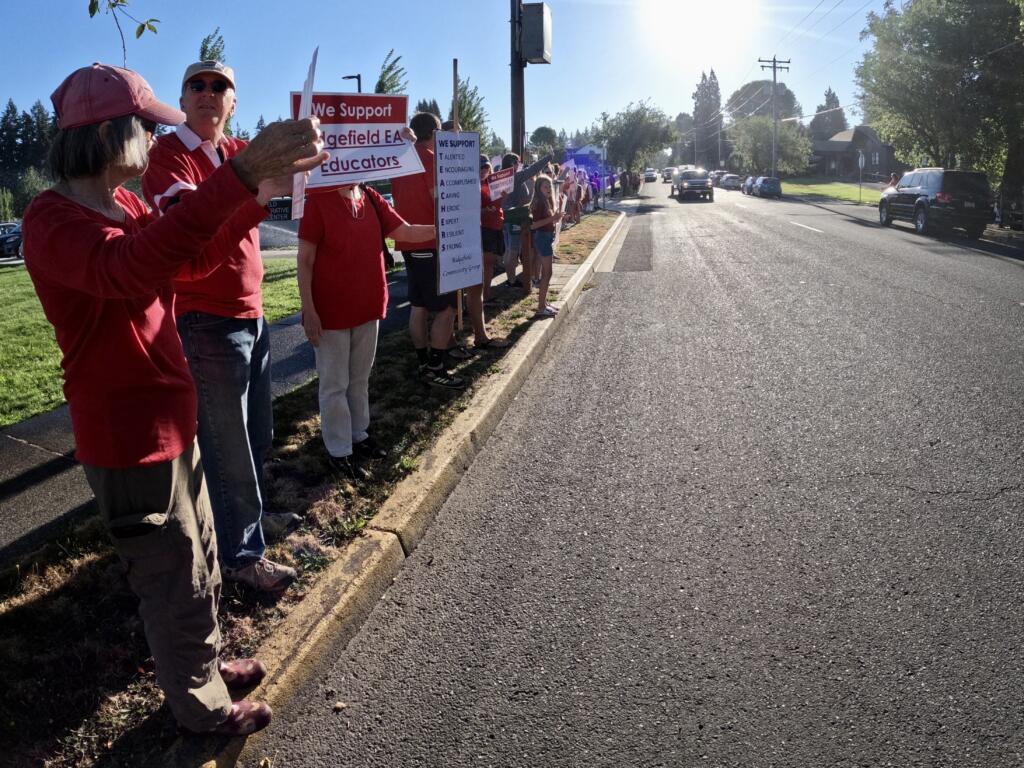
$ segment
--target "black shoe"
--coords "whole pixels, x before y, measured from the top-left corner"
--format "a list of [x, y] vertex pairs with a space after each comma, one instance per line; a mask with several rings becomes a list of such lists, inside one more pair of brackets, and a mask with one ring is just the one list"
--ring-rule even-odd
[[387, 457], [387, 451], [383, 448], [369, 435], [367, 438], [357, 443], [353, 444], [353, 453], [365, 458], [370, 459], [378, 459]]
[[419, 368], [421, 378], [425, 383], [430, 385], [448, 389], [459, 390], [465, 388], [466, 384], [464, 379], [450, 373], [442, 366], [433, 367], [424, 365]]
[[372, 478], [371, 473], [356, 460], [353, 456], [337, 457], [329, 455], [327, 460], [329, 465], [333, 471], [350, 479], [355, 480], [368, 480]]

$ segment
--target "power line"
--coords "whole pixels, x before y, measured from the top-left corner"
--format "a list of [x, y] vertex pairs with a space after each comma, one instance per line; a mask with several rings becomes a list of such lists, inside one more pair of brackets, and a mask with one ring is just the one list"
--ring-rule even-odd
[[779, 40], [776, 44], [777, 49], [789, 36], [797, 28], [813, 14], [826, 0], [819, 0], [819, 1], [810, 12], [806, 15]]
[[852, 19], [865, 8], [877, 0], [868, 0], [841, 22], [827, 32], [821, 37], [824, 39]]
[[857, 106], [855, 103], [853, 104], [845, 105], [820, 111], [812, 114], [802, 115], [780, 119], [780, 122], [795, 121], [810, 117], [811, 118], [821, 115]]
[[[714, 122], [727, 111], [731, 113], [737, 111], [744, 106], [757, 95], [756, 91], [740, 104], [730, 109], [729, 102], [722, 106], [719, 111], [701, 126], [709, 125]], [[792, 26], [774, 46], [776, 49], [818, 9], [826, 0], [820, 0], [817, 5], [796, 24]], [[846, 0], [837, 0], [837, 2], [823, 15], [816, 20], [805, 32], [806, 33], [835, 10], [835, 9]], [[757, 65], [753, 63], [740, 79], [741, 84]]]

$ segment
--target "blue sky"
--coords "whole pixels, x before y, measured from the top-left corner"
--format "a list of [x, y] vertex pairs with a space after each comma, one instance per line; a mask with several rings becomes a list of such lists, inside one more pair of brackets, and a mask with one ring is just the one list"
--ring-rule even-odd
[[[792, 58], [791, 71], [779, 76], [796, 94], [806, 114], [812, 113], [830, 85], [845, 105], [855, 102], [853, 68], [867, 44], [858, 41], [868, 11], [881, 9], [884, 0], [554, 0], [549, 0], [552, 17], [553, 64], [526, 68], [526, 123], [528, 131], [542, 124], [571, 131], [591, 124], [603, 111], [614, 113], [631, 101], [647, 99], [670, 115], [692, 111], [692, 93], [702, 70], [716, 69], [724, 100], [743, 83], [761, 76], [757, 58]], [[200, 39], [219, 25], [226, 42], [227, 62], [236, 69], [238, 92], [237, 124], [252, 129], [261, 113], [268, 121], [286, 113], [288, 91], [301, 88], [314, 46], [320, 47], [316, 86], [318, 90], [355, 90], [341, 75], [362, 73], [365, 89], [370, 91], [389, 48], [395, 48], [409, 74], [409, 99], [436, 98], [444, 107], [450, 102], [452, 57], [459, 58], [460, 72], [481, 89], [492, 127], [507, 141], [510, 137], [508, 0], [387, 0], [354, 2], [350, 0], [253, 0], [246, 2], [179, 0], [131, 0], [128, 10], [137, 18], [159, 18], [158, 34], [134, 38], [132, 22], [126, 27], [128, 66], [143, 73], [161, 99], [176, 104], [183, 68], [196, 58]], [[87, 16], [88, 0], [47, 0], [41, 3], [0, 0], [4, 7], [4, 80], [0, 98], [12, 98], [23, 111], [39, 98], [49, 107], [49, 94], [69, 72], [94, 61], [122, 65], [121, 41], [110, 15]]]

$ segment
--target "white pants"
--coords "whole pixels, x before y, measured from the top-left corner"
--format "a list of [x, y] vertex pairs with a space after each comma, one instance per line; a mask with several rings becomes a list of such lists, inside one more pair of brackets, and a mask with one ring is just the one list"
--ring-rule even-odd
[[379, 322], [375, 320], [350, 329], [321, 331], [319, 346], [314, 348], [319, 379], [319, 398], [322, 437], [328, 453], [336, 458], [352, 455], [353, 445], [366, 439], [370, 419], [368, 391], [368, 382], [375, 355]]

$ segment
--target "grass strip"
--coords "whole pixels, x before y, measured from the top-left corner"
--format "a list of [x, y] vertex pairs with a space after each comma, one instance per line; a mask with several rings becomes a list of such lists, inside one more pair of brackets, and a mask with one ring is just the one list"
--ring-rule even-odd
[[[154, 764], [176, 737], [172, 719], [164, 707], [137, 613], [137, 603], [99, 521], [93, 519], [0, 575], [0, 676], [6, 691], [0, 699], [0, 753], [17, 765], [45, 764], [50, 768]], [[400, 480], [416, 469], [420, 456], [471, 400], [472, 389], [459, 393], [425, 387], [415, 376], [417, 361], [405, 332], [382, 336], [370, 384], [372, 430], [390, 455], [372, 464], [373, 480], [351, 482], [330, 474], [320, 437], [316, 380], [275, 400], [275, 444], [265, 466], [270, 510], [303, 513], [305, 524], [284, 542], [270, 547], [268, 557], [300, 568], [301, 583], [276, 600], [225, 584], [220, 615], [226, 657], [251, 654], [305, 594], [305, 590], [370, 520]], [[526, 331], [536, 307], [535, 293], [525, 298], [520, 291], [496, 287], [489, 332], [515, 340]], [[598, 243], [617, 215], [597, 212], [561, 235], [561, 260], [577, 259], [576, 250]], [[504, 350], [494, 350], [464, 362], [458, 372], [473, 384], [500, 371]]]
[[859, 189], [857, 184], [810, 178], [795, 178], [782, 180], [783, 194], [791, 196], [823, 198], [873, 206], [877, 206], [880, 196], [880, 192], [874, 185], [866, 185]]
[[0, 428], [19, 422], [31, 416], [51, 410], [64, 402], [62, 387], [61, 355], [56, 343], [52, 327], [45, 317], [28, 274], [23, 266], [0, 266], [0, 296], [3, 296], [4, 310], [0, 315]]

